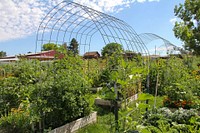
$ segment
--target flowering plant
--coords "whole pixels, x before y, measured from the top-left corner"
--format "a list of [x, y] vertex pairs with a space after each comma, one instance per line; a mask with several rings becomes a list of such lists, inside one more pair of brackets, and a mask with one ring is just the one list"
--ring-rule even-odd
[[187, 88], [187, 86], [183, 84], [175, 83], [165, 89], [168, 90], [167, 96], [163, 101], [163, 105], [167, 107], [178, 108], [182, 108], [187, 109], [192, 108], [197, 105], [196, 104], [195, 102], [197, 97], [198, 96], [193, 95], [193, 94], [192, 90]]

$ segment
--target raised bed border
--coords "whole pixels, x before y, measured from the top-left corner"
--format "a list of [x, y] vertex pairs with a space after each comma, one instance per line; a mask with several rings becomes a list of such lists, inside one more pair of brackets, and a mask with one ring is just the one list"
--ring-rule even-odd
[[[104, 106], [111, 106], [111, 101], [110, 100], [106, 100], [99, 98], [95, 98], [95, 105]], [[126, 104], [129, 104], [134, 101], [138, 99], [138, 95], [141, 93], [136, 93], [138, 94], [134, 94], [134, 95], [127, 98], [126, 100]], [[118, 107], [121, 107], [121, 102], [118, 102]]]
[[79, 129], [89, 124], [94, 123], [97, 121], [97, 112], [94, 112], [89, 115], [82, 118], [80, 118], [76, 120], [66, 124], [60, 127], [54, 129], [47, 133], [73, 133], [75, 132]]

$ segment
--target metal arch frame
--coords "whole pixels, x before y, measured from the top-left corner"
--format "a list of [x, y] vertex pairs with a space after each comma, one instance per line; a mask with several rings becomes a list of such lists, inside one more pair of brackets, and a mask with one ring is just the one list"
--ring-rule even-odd
[[[140, 36], [140, 37], [147, 46], [148, 44], [148, 43], [152, 42], [152, 41], [160, 39], [161, 40], [165, 43], [164, 44], [160, 46], [160, 47], [164, 45], [167, 51], [171, 51], [169, 50], [174, 51], [180, 51], [181, 48], [180, 48], [173, 44], [169, 41], [160, 36], [157, 35], [153, 33], [143, 33], [138, 35]], [[169, 49], [169, 47], [173, 47], [173, 50]]]
[[[104, 45], [114, 42], [115, 43], [119, 43], [123, 46], [124, 50], [130, 50], [136, 53], [143, 54], [145, 63], [143, 62], [145, 67], [147, 67], [149, 73], [149, 52], [143, 41], [133, 28], [125, 22], [112, 16], [106, 14], [95, 10], [91, 8], [87, 7], [71, 1], [63, 1], [49, 11], [40, 24], [37, 31], [36, 42], [36, 48], [35, 53], [39, 45], [41, 49], [43, 44], [48, 43], [54, 43], [58, 45], [60, 44], [69, 43], [74, 38], [78, 40], [79, 46], [79, 52], [82, 45], [85, 52], [86, 47], [88, 47], [88, 51], [90, 51], [91, 41], [93, 36], [98, 32], [103, 40]], [[118, 114], [114, 122], [118, 123]], [[147, 83], [147, 91], [149, 87], [149, 83]], [[116, 111], [118, 111], [117, 103], [116, 106]], [[148, 80], [149, 75], [146, 79]]]
[[[36, 44], [36, 48], [35, 52], [37, 52], [38, 46], [42, 47], [45, 42], [48, 43], [55, 42], [55, 44], [62, 44], [68, 41], [69, 43], [72, 38], [74, 34], [77, 40], [78, 38], [79, 45], [84, 45], [84, 52], [86, 52], [86, 46], [89, 47], [87, 53], [90, 49], [92, 37], [98, 32], [101, 36], [104, 42], [104, 45], [114, 42], [122, 44], [127, 49], [146, 56], [149, 56], [149, 52], [143, 41], [134, 30], [130, 25], [119, 19], [101, 12], [97, 11], [93, 9], [79, 4], [71, 1], [63, 1], [49, 11], [40, 24], [37, 31]], [[53, 39], [53, 34], [56, 33], [56, 39]], [[62, 39], [59, 38], [63, 35]], [[60, 23], [57, 29], [56, 27]], [[47, 34], [47, 39], [45, 35], [45, 34]], [[69, 29], [72, 28], [72, 30]], [[80, 46], [79, 49], [80, 51]]]

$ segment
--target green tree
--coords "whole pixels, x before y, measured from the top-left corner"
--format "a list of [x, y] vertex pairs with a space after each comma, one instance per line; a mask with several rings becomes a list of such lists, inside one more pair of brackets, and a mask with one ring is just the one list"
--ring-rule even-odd
[[176, 22], [173, 31], [174, 29], [175, 36], [185, 42], [184, 43], [185, 50], [186, 49], [192, 52], [197, 55], [200, 55], [200, 17], [200, 1], [198, 0], [185, 0], [184, 4], [179, 4], [179, 6], [176, 5], [174, 11], [176, 16], [182, 20], [180, 22]]
[[58, 46], [56, 44], [52, 43], [47, 43], [42, 46], [42, 51], [54, 50], [58, 49]]
[[68, 50], [70, 51], [75, 55], [79, 53], [78, 47], [79, 45], [76, 39], [74, 37], [71, 41], [70, 46], [69, 44]]
[[121, 44], [115, 43], [110, 43], [108, 44], [104, 47], [103, 48], [101, 53], [103, 57], [108, 56], [110, 56], [114, 54], [114, 53], [117, 54], [122, 54], [123, 53], [123, 49]]
[[0, 57], [5, 57], [6, 56], [6, 52], [2, 51], [0, 51]]

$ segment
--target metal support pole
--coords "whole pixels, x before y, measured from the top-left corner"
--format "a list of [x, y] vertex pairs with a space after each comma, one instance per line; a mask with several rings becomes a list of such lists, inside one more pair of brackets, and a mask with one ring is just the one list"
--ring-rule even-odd
[[118, 118], [119, 120], [118, 115], [118, 100], [119, 100], [117, 86], [115, 82], [114, 86], [115, 94], [116, 94], [116, 98], [114, 102], [114, 107], [115, 121], [115, 133], [119, 133], [119, 127]]
[[[150, 78], [148, 73], [147, 78], [147, 93], [149, 93], [149, 89], [150, 85], [149, 86], [150, 82]], [[149, 102], [149, 100], [146, 100], [146, 104], [150, 103]], [[146, 111], [148, 111], [148, 108], [146, 108]]]

